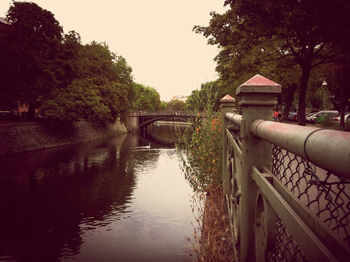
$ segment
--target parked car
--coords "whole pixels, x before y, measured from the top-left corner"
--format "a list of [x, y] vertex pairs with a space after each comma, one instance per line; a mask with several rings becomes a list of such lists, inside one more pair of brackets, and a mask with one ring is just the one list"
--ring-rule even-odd
[[308, 114], [307, 113], [305, 117], [306, 121], [306, 122], [311, 123], [313, 119], [313, 117], [311, 116], [313, 116], [319, 112], [320, 111], [315, 111], [317, 112], [312, 112]]
[[339, 113], [337, 110], [323, 110], [313, 114], [306, 117], [306, 121], [310, 123], [322, 123], [325, 119], [330, 118], [332, 119], [340, 114]]
[[290, 121], [297, 121], [298, 119], [298, 113], [296, 112], [289, 112], [288, 119]]
[[[344, 114], [344, 121], [345, 123], [349, 123], [350, 125], [350, 112], [348, 112]], [[339, 124], [340, 122], [341, 115], [339, 114], [338, 116], [334, 117], [334, 118], [333, 120], [337, 123]]]
[[0, 111], [0, 120], [8, 120], [12, 118], [12, 112], [10, 111]]
[[310, 117], [310, 116], [319, 112], [320, 111], [313, 111], [311, 112], [306, 114], [306, 117]]

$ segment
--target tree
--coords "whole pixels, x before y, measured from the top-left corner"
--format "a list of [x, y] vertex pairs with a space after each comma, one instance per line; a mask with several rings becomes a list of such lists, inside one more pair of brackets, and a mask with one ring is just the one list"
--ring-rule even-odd
[[167, 102], [161, 101], [159, 110], [166, 110], [167, 108]]
[[228, 94], [239, 99], [236, 95], [235, 88], [254, 75], [258, 73], [272, 79], [282, 85], [282, 92], [278, 99], [278, 110], [283, 109], [285, 119], [287, 119], [288, 113], [292, 106], [294, 101], [293, 97], [298, 85], [298, 79], [300, 79], [300, 74], [296, 65], [287, 57], [283, 59], [272, 60], [267, 62], [263, 62], [261, 52], [259, 51], [259, 47], [254, 46], [241, 52], [238, 46], [228, 45], [227, 47], [223, 47], [215, 59], [217, 63], [216, 69], [220, 76], [219, 82], [220, 84], [220, 96]]
[[337, 109], [341, 112], [340, 125], [343, 129], [345, 126], [344, 116], [347, 105], [350, 106], [350, 89], [348, 85], [348, 80], [347, 76], [349, 76], [350, 70], [350, 62], [348, 63], [334, 63], [326, 66], [323, 69], [327, 83], [327, 87], [332, 93], [333, 97], [333, 101], [336, 105]]
[[[217, 44], [222, 48], [219, 59], [225, 59], [230, 62], [232, 56], [238, 60], [247, 58], [246, 54], [252, 54], [251, 61], [246, 64], [261, 65], [273, 61], [286, 60], [297, 66], [300, 77], [298, 83], [298, 110], [299, 116], [298, 121], [300, 125], [305, 125], [305, 114], [306, 92], [310, 75], [312, 70], [322, 64], [342, 59], [341, 51], [333, 47], [334, 42], [350, 38], [349, 21], [350, 2], [343, 0], [334, 0], [331, 4], [326, 0], [316, 2], [309, 0], [298, 0], [293, 1], [287, 0], [226, 0], [225, 4], [231, 8], [223, 14], [211, 13], [212, 17], [208, 27], [195, 26], [194, 30], [198, 33], [202, 33], [205, 37], [209, 37], [209, 44]], [[229, 65], [226, 61], [225, 65]]]
[[114, 53], [110, 51], [108, 45], [105, 43], [98, 43], [94, 41], [81, 47], [78, 53], [78, 57], [77, 66], [78, 70], [77, 74], [77, 78], [82, 79], [88, 79], [97, 86], [100, 90], [99, 94], [104, 102], [109, 107], [113, 120], [118, 116], [122, 116], [131, 106], [131, 102], [134, 95], [133, 85], [134, 85], [131, 67], [127, 64], [126, 60], [122, 56], [118, 56]]
[[142, 111], [155, 111], [159, 110], [161, 105], [160, 96], [159, 94], [154, 88], [142, 85], [142, 84], [135, 83], [134, 86], [134, 98], [132, 102], [132, 108], [133, 110]]
[[46, 95], [54, 88], [60, 84], [56, 74], [60, 69], [56, 64], [62, 40], [62, 29], [52, 13], [40, 7], [35, 3], [21, 2], [14, 2], [8, 11], [6, 18], [9, 24], [7, 35], [1, 41], [7, 42], [7, 47], [1, 50], [0, 58], [2, 62], [7, 65], [4, 71], [0, 75], [2, 84], [0, 92], [9, 94], [12, 101], [18, 100], [23, 103], [29, 104], [29, 117], [33, 119], [38, 100], [41, 95]]
[[206, 110], [208, 110], [209, 105], [211, 110], [218, 111], [220, 107], [220, 100], [226, 93], [227, 95], [226, 90], [222, 90], [221, 86], [219, 82], [220, 81], [211, 81], [213, 82], [209, 82], [202, 84], [200, 90], [194, 90], [188, 98], [186, 104], [186, 109], [193, 112], [198, 112]]
[[80, 48], [78, 56], [78, 78], [84, 79], [93, 79], [97, 83], [102, 84], [106, 83], [110, 81], [118, 81], [118, 75], [115, 69], [114, 61], [115, 55], [111, 53], [106, 43], [98, 43], [94, 41], [89, 44], [84, 45]]
[[[67, 75], [74, 79], [67, 87], [54, 89], [50, 95], [49, 99], [43, 99], [41, 108], [42, 114], [49, 118], [61, 121], [76, 121], [80, 119], [99, 123], [112, 122], [129, 109], [129, 95], [133, 82], [130, 68], [123, 57], [117, 56], [110, 51], [107, 45], [94, 42], [86, 45], [81, 45], [79, 36], [75, 32], [71, 32], [66, 37], [65, 45], [67, 45], [67, 51], [72, 52], [75, 58], [72, 63], [66, 64], [67, 68], [73, 70]], [[73, 103], [76, 99], [76, 105]]]
[[128, 65], [126, 60], [124, 57], [120, 56], [115, 56], [114, 59], [114, 66], [117, 73], [117, 81], [123, 85], [128, 87], [128, 98], [127, 109], [129, 109], [132, 105], [132, 101], [134, 98], [134, 82], [132, 74], [132, 68]]
[[101, 96], [101, 103], [103, 103], [109, 109], [110, 113], [109, 121], [113, 121], [118, 117], [128, 110], [129, 106], [129, 101], [128, 97], [129, 89], [130, 89], [128, 85], [124, 83], [116, 82], [118, 81], [114, 81], [98, 87], [100, 98]]
[[110, 109], [103, 102], [98, 89], [92, 82], [85, 79], [80, 80], [74, 80], [62, 93], [60, 89], [54, 90], [49, 98], [44, 101], [41, 109], [44, 116], [51, 120], [63, 122], [74, 122], [82, 119], [93, 122], [105, 122], [110, 120]]
[[180, 112], [178, 111], [184, 111], [185, 109], [186, 103], [180, 100], [176, 100], [178, 99], [174, 100], [170, 100], [172, 101], [168, 102], [167, 107], [168, 110]]
[[57, 65], [56, 70], [57, 71], [56, 76], [60, 83], [59, 88], [64, 88], [68, 86], [73, 80], [79, 78], [79, 53], [82, 47], [80, 35], [74, 31], [70, 31], [69, 33], [64, 35], [64, 38], [61, 46], [61, 50], [58, 57], [57, 56], [56, 65]]
[[19, 103], [29, 105], [29, 117], [34, 118], [35, 108], [39, 107], [43, 114], [50, 118], [61, 121], [75, 121], [81, 119], [96, 122], [114, 121], [116, 117], [121, 115], [128, 110], [133, 94], [133, 83], [132, 70], [124, 58], [111, 52], [106, 43], [93, 42], [82, 46], [79, 34], [73, 31], [63, 35], [63, 30], [51, 12], [43, 9], [34, 3], [20, 2], [14, 2], [7, 14], [8, 25], [1, 23], [0, 32], [0, 58], [2, 62], [0, 66], [0, 102], [7, 101], [5, 107], [10, 108], [16, 108]]

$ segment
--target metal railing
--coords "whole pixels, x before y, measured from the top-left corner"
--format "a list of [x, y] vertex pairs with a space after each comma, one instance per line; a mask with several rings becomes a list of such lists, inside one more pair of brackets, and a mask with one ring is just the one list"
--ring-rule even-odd
[[165, 110], [162, 110], [158, 111], [137, 111], [132, 113], [136, 116], [151, 116], [168, 115], [170, 116], [175, 115], [183, 115], [187, 116], [188, 114], [189, 116], [193, 115], [186, 111], [181, 111]]
[[350, 254], [350, 133], [332, 130], [286, 124], [260, 119], [272, 119], [273, 97], [278, 92], [267, 92], [269, 85], [262, 85], [262, 90], [255, 84], [252, 92], [249, 84], [241, 85], [237, 95], [242, 97], [240, 104], [242, 115], [233, 112], [234, 99], [226, 97], [222, 100], [223, 132], [223, 187], [228, 209], [230, 226], [233, 237], [236, 260], [245, 261], [348, 261]]

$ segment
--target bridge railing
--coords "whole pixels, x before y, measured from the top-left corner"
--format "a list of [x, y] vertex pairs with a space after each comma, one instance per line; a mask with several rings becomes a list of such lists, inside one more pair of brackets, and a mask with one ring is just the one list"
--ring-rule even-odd
[[236, 261], [347, 261], [350, 255], [350, 133], [313, 127], [306, 127], [269, 121], [272, 117], [272, 111], [276, 104], [276, 96], [280, 90], [280, 86], [261, 76], [257, 76], [238, 87], [237, 94], [241, 100], [239, 104], [241, 115], [233, 110], [237, 106], [233, 98], [227, 96], [221, 99], [223, 123], [223, 188], [228, 208], [230, 227], [233, 236]]
[[155, 112], [147, 111], [140, 111], [134, 112], [135, 115], [140, 116], [149, 116], [170, 115], [190, 115], [190, 113], [186, 111], [180, 111], [166, 110], [162, 110], [160, 111], [153, 111]]

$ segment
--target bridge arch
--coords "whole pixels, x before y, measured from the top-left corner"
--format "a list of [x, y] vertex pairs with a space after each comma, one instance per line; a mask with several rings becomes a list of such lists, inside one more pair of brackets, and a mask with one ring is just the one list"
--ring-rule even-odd
[[135, 133], [139, 133], [139, 132], [143, 133], [144, 129], [149, 125], [157, 121], [166, 120], [187, 122], [190, 118], [194, 118], [197, 116], [190, 114], [176, 114], [172, 113], [168, 114], [161, 113], [145, 114], [140, 114], [136, 112], [132, 112], [128, 115], [127, 120], [127, 124], [129, 132]]
[[192, 117], [188, 116], [181, 116], [173, 115], [170, 115], [166, 116], [155, 116], [150, 119], [144, 119], [144, 121], [142, 121], [142, 118], [139, 118], [139, 128], [145, 128], [149, 125], [155, 122], [163, 120], [180, 120], [184, 122], [185, 122]]

